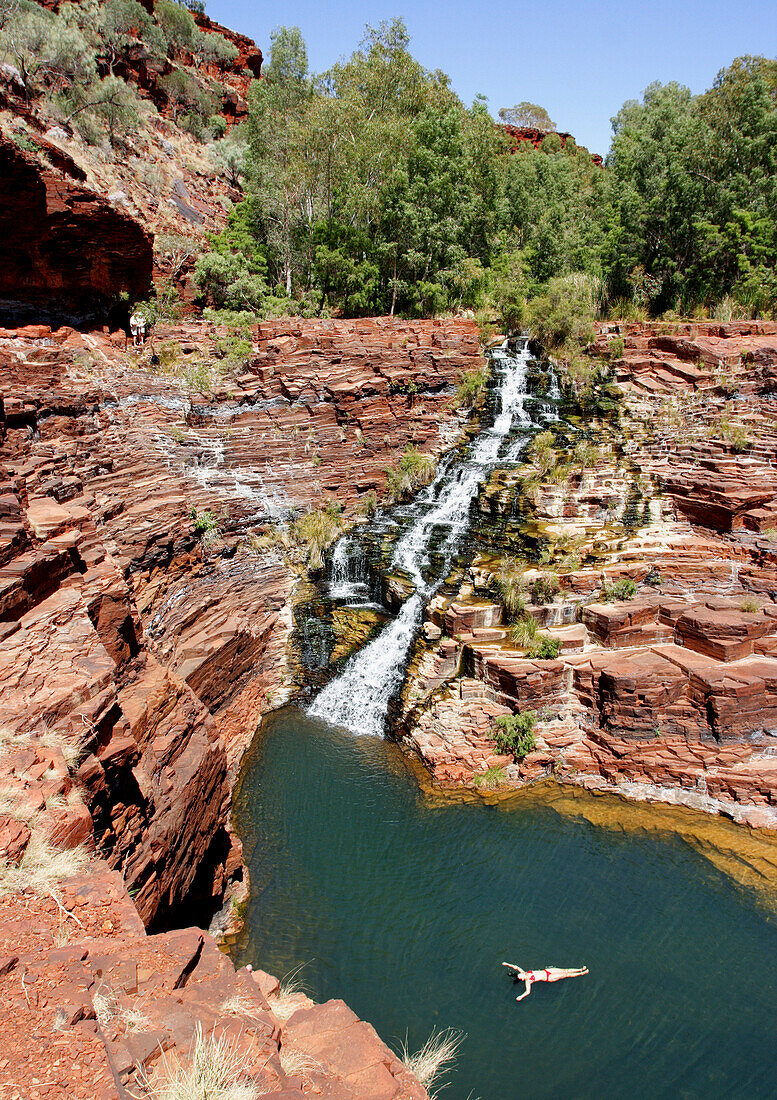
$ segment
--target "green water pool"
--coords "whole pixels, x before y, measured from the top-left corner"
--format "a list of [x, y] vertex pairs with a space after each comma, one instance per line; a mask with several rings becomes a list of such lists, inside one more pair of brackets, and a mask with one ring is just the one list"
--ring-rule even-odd
[[[246, 925], [234, 949], [235, 959], [283, 975], [302, 962], [309, 991], [317, 1001], [340, 996], [394, 1048], [404, 1037], [415, 1050], [434, 1028], [453, 1027], [467, 1033], [443, 1100], [581, 1097], [773, 1097], [777, 1092], [777, 922], [770, 908], [670, 833], [600, 828], [534, 801], [509, 807], [434, 801], [421, 792], [395, 745], [376, 738], [357, 738], [287, 708], [268, 718], [247, 759], [233, 809], [253, 883]], [[500, 964], [504, 959], [532, 969], [548, 965], [590, 967], [590, 976], [537, 988], [521, 1003]]]

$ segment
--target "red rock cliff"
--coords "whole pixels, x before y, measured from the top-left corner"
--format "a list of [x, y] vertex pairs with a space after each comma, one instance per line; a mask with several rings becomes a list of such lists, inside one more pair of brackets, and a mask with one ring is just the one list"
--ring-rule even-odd
[[106, 314], [112, 301], [122, 293], [137, 297], [144, 295], [150, 286], [153, 259], [152, 238], [133, 218], [114, 209], [109, 202], [58, 170], [44, 167], [35, 156], [20, 149], [12, 140], [0, 134], [0, 322], [11, 323], [28, 318], [54, 318], [77, 323]]

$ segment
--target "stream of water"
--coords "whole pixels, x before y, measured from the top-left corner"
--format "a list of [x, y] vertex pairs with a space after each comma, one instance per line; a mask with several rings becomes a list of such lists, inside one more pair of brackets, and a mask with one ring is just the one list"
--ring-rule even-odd
[[[413, 521], [395, 545], [392, 564], [409, 577], [416, 590], [405, 602], [396, 617], [382, 632], [350, 660], [341, 674], [322, 690], [308, 710], [310, 715], [357, 734], [377, 736], [382, 735], [391, 700], [401, 685], [408, 653], [420, 623], [424, 606], [444, 579], [458, 544], [469, 523], [471, 503], [489, 471], [496, 465], [512, 427], [527, 428], [533, 423], [526, 410], [526, 376], [531, 354], [525, 345], [514, 355], [501, 348], [491, 354], [498, 380], [497, 412], [492, 426], [480, 432], [466, 456], [453, 455], [441, 465], [436, 477], [416, 501]], [[443, 540], [432, 562], [430, 545], [442, 532]]]

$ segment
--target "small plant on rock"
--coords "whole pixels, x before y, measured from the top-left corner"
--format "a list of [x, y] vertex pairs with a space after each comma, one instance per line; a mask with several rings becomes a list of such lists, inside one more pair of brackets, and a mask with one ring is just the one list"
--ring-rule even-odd
[[503, 768], [496, 766], [492, 766], [474, 777], [474, 785], [477, 789], [494, 790], [499, 789], [506, 781], [506, 776]]
[[0, 857], [0, 897], [30, 889], [41, 895], [51, 895], [53, 887], [62, 880], [82, 873], [88, 865], [88, 856], [83, 845], [73, 849], [57, 849], [40, 832], [34, 832], [17, 866]]
[[757, 613], [761, 611], [761, 605], [755, 598], [748, 596], [742, 600], [740, 607], [743, 612], [748, 613]]
[[238, 1048], [238, 1040], [225, 1034], [217, 1036], [215, 1031], [205, 1037], [201, 1027], [198, 1023], [188, 1061], [164, 1051], [149, 1079], [144, 1076], [142, 1082], [148, 1093], [158, 1100], [194, 1100], [198, 1098], [213, 1100], [256, 1100], [260, 1095], [259, 1088], [248, 1077], [250, 1066], [248, 1053], [242, 1054]]
[[555, 465], [555, 437], [551, 431], [543, 431], [534, 438], [527, 450], [527, 454], [541, 475], [545, 475]]
[[525, 609], [526, 599], [526, 590], [517, 563], [512, 560], [507, 560], [502, 566], [499, 572], [491, 582], [492, 589], [502, 605], [506, 621], [513, 622], [520, 618]]
[[503, 753], [511, 753], [517, 760], [521, 760], [537, 746], [534, 732], [536, 721], [536, 714], [530, 710], [521, 713], [503, 716], [497, 719], [494, 724], [493, 734], [495, 743], [498, 750]]
[[308, 963], [302, 963], [290, 971], [281, 979], [277, 996], [271, 1000], [271, 1008], [273, 1016], [283, 1024], [301, 1007], [303, 1007], [307, 997], [307, 986], [300, 973]]
[[558, 638], [544, 637], [538, 644], [534, 646], [527, 652], [526, 656], [532, 659], [546, 660], [558, 658], [561, 648], [561, 642]]
[[633, 599], [637, 591], [637, 585], [631, 578], [622, 578], [611, 585], [606, 583], [602, 584], [600, 595], [601, 601], [606, 603]]
[[735, 453], [741, 453], [747, 450], [750, 445], [750, 440], [748, 432], [742, 423], [725, 416], [721, 416], [718, 425], [718, 430], [721, 437], [728, 442]]
[[209, 510], [199, 513], [195, 507], [192, 507], [190, 515], [194, 526], [195, 533], [200, 537], [209, 534], [218, 530], [217, 520]]
[[456, 404], [462, 408], [471, 408], [476, 404], [485, 386], [488, 376], [488, 371], [485, 366], [481, 368], [463, 372], [456, 394]]
[[390, 503], [394, 503], [408, 499], [416, 489], [429, 484], [433, 478], [436, 464], [433, 457], [423, 453], [411, 445], [406, 448], [396, 467], [386, 469], [386, 495]]
[[622, 337], [619, 336], [609, 341], [606, 348], [606, 356], [611, 362], [622, 357], [624, 353], [624, 342]]
[[530, 590], [533, 603], [543, 605], [548, 603], [552, 603], [560, 588], [558, 576], [554, 573], [547, 573], [535, 579], [532, 583]]
[[410, 1053], [406, 1042], [401, 1044], [400, 1058], [405, 1067], [429, 1093], [431, 1098], [435, 1095], [431, 1089], [437, 1078], [455, 1059], [464, 1037], [463, 1033], [449, 1029], [439, 1032], [434, 1029], [420, 1050], [415, 1053]]
[[536, 637], [539, 629], [537, 621], [530, 614], [526, 614], [514, 624], [511, 629], [510, 634], [513, 644], [521, 648], [525, 648], [529, 647]]
[[342, 525], [339, 513], [331, 505], [326, 509], [312, 511], [301, 516], [292, 523], [289, 532], [293, 540], [304, 552], [308, 566], [313, 572], [323, 568], [325, 552], [340, 534]]
[[378, 507], [377, 496], [374, 490], [369, 490], [361, 504], [361, 512], [367, 519], [371, 519], [376, 514]]

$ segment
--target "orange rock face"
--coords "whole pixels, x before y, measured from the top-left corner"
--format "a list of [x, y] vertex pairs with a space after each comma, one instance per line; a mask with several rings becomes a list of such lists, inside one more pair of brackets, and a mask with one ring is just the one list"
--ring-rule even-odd
[[[91, 814], [95, 838], [131, 887], [146, 924], [166, 928], [184, 913], [212, 913], [231, 875], [242, 871], [226, 829], [232, 770], [248, 743], [270, 694], [283, 688], [289, 599], [296, 575], [272, 543], [253, 550], [250, 533], [271, 531], [280, 517], [331, 502], [353, 510], [369, 489], [382, 489], [386, 470], [410, 443], [437, 451], [458, 421], [449, 407], [453, 386], [478, 360], [477, 334], [471, 321], [407, 324], [380, 318], [369, 322], [275, 322], [261, 327], [245, 369], [208, 397], [183, 389], [180, 382], [144, 372], [109, 337], [37, 328], [0, 334], [3, 409], [0, 475], [0, 709], [14, 738], [47, 729], [78, 752], [78, 767], [58, 778], [58, 797], [74, 782]], [[194, 324], [157, 335], [158, 345], [175, 342], [182, 357], [213, 355], [213, 330]], [[75, 808], [57, 824], [62, 835], [82, 838], [87, 821]], [[191, 515], [211, 514], [219, 526], [216, 540], [199, 538]]]
[[[145, 932], [120, 875], [97, 862], [89, 875], [74, 876], [58, 886], [57, 900], [29, 892], [0, 898], [0, 998], [3, 1044], [0, 1073], [9, 1097], [87, 1100], [111, 1100], [148, 1093], [190, 1063], [198, 1038], [219, 1042], [234, 1053], [242, 1084], [253, 1086], [259, 1095], [294, 1098], [313, 1094], [357, 1100], [367, 1096], [389, 1100], [425, 1100], [427, 1094], [370, 1026], [360, 1021], [340, 1000], [314, 1006], [305, 996], [283, 998], [277, 981], [260, 971], [236, 970], [208, 934], [192, 927], [150, 936]], [[29, 1037], [35, 1036], [33, 1061]]]
[[[422, 1099], [427, 1095], [375, 1033], [339, 1002], [316, 1007], [303, 997], [292, 1015], [268, 976], [235, 971], [205, 932], [173, 926], [207, 920], [243, 873], [240, 844], [227, 832], [232, 777], [262, 713], [285, 689], [285, 649], [290, 625], [289, 600], [299, 570], [268, 535], [281, 519], [332, 502], [352, 513], [369, 489], [382, 489], [386, 471], [411, 443], [437, 453], [461, 421], [449, 400], [462, 371], [478, 364], [478, 341], [472, 322], [404, 324], [380, 318], [369, 322], [276, 322], [260, 328], [244, 369], [205, 396], [178, 379], [148, 373], [107, 333], [85, 334], [40, 325], [0, 332], [0, 705], [3, 743], [0, 777], [13, 811], [0, 816], [0, 855], [18, 866], [31, 845], [46, 843], [64, 851], [97, 850], [109, 861], [57, 884], [56, 897], [33, 887], [0, 898], [0, 1000], [3, 1010], [3, 1080], [20, 1081], [20, 1095], [36, 1095], [25, 1059], [29, 1034], [36, 1034], [36, 1075], [51, 1097], [117, 1097], [176, 1061], [189, 1061], [198, 1030], [235, 1045], [250, 1080], [266, 1094]], [[219, 333], [192, 323], [157, 335], [157, 346], [174, 344], [184, 364], [215, 358]], [[193, 517], [215, 516], [219, 532], [205, 539]]]

